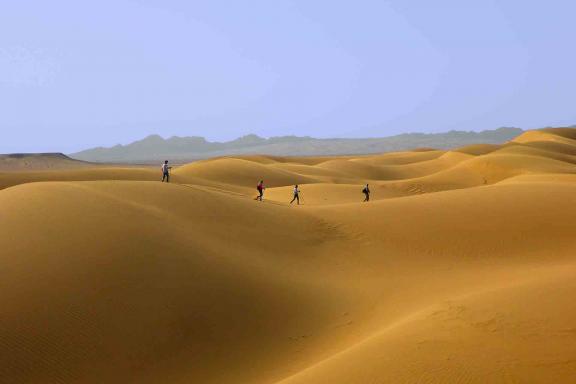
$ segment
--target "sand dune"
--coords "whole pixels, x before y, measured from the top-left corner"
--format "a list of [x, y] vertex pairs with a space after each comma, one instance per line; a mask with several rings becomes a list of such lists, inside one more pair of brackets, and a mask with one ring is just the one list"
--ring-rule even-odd
[[475, 145], [470, 145], [462, 147], [455, 149], [455, 151], [476, 156], [480, 155], [484, 155], [494, 151], [502, 147], [501, 145], [489, 144], [479, 144]]
[[539, 382], [570, 383], [574, 377], [576, 365], [572, 357], [576, 354], [574, 331], [575, 316], [573, 311], [565, 313], [557, 308], [570, 307], [572, 298], [576, 291], [574, 276], [576, 270], [574, 265], [539, 269], [540, 279], [521, 279], [507, 286], [496, 286], [444, 301], [415, 313], [387, 326], [366, 340], [279, 383], [415, 383], [506, 383], [510, 382], [527, 383]]
[[523, 133], [511, 141], [517, 143], [546, 142], [562, 143], [570, 145], [574, 145], [574, 140], [576, 140], [576, 133], [574, 132], [574, 128], [550, 128], [546, 129], [528, 131]]
[[311, 183], [315, 181], [314, 179], [268, 166], [259, 162], [255, 162], [244, 159], [227, 158], [213, 160], [201, 161], [180, 167], [174, 172], [176, 176], [184, 178], [192, 176], [233, 185], [247, 186], [251, 186], [255, 185], [253, 175], [257, 175], [262, 178], [267, 180], [267, 184], [272, 186], [306, 182]]
[[[423, 150], [367, 156], [300, 158], [258, 156], [226, 157], [175, 167], [171, 184], [159, 183], [158, 167], [87, 167], [0, 172], [0, 205], [2, 209], [0, 302], [0, 383], [239, 383], [243, 384], [488, 383], [571, 383], [576, 381], [576, 310], [571, 303], [576, 290], [574, 223], [576, 216], [576, 167], [572, 148], [576, 148], [576, 129], [549, 129], [525, 133], [504, 146], [472, 146], [449, 151]], [[293, 183], [302, 184], [302, 206], [289, 205]], [[259, 178], [268, 186], [262, 203], [253, 200]], [[373, 202], [363, 204], [362, 185], [370, 182]]]

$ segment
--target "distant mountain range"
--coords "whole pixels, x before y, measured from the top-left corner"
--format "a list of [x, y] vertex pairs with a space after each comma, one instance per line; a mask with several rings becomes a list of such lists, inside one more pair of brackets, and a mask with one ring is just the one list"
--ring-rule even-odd
[[455, 131], [428, 134], [420, 133], [412, 133], [380, 138], [344, 138], [322, 139], [307, 137], [288, 136], [264, 138], [252, 134], [227, 142], [210, 142], [202, 137], [173, 137], [165, 139], [158, 135], [153, 135], [127, 145], [118, 145], [108, 148], [100, 147], [86, 150], [69, 155], [73, 158], [90, 162], [141, 163], [157, 162], [166, 159], [175, 162], [182, 162], [227, 155], [258, 154], [286, 156], [302, 156], [366, 154], [422, 148], [450, 149], [472, 144], [500, 144], [510, 140], [524, 132], [519, 128], [504, 127], [499, 129], [477, 132]]

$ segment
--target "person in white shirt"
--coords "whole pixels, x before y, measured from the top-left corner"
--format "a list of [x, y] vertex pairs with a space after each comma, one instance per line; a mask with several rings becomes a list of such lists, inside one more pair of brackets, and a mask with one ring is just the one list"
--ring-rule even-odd
[[173, 167], [168, 166], [168, 160], [166, 160], [162, 165], [161, 170], [162, 168], [162, 175], [163, 173], [162, 182], [164, 182], [165, 181], [169, 183], [170, 179], [170, 169]]
[[298, 206], [299, 204], [299, 195], [300, 191], [299, 190], [298, 185], [295, 185], [293, 192], [293, 198], [291, 202], [289, 203], [292, 204], [296, 199]]

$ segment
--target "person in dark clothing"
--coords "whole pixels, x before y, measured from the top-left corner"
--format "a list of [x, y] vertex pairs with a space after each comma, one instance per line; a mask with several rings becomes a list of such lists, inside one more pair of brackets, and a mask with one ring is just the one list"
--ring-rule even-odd
[[364, 202], [368, 202], [370, 199], [370, 191], [369, 186], [367, 183], [366, 185], [361, 192], [365, 194], [365, 197]]
[[298, 206], [300, 201], [299, 196], [300, 191], [299, 190], [298, 185], [295, 185], [293, 192], [293, 198], [291, 202], [289, 203], [292, 204], [296, 199]]
[[165, 181], [169, 183], [170, 181], [170, 169], [173, 167], [168, 166], [168, 160], [166, 160], [162, 165], [161, 170], [162, 168], [162, 175], [163, 173], [162, 182], [164, 182]]
[[257, 190], [259, 194], [256, 198], [255, 200], [257, 200], [262, 201], [263, 197], [263, 190], [265, 189], [263, 184], [263, 180], [260, 180], [258, 184], [257, 185]]

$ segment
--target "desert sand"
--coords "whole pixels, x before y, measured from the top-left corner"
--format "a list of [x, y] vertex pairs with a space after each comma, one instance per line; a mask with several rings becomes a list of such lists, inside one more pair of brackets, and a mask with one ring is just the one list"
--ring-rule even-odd
[[[0, 383], [180, 383], [303, 384], [464, 383], [575, 383], [576, 375], [576, 129], [530, 130], [505, 145], [477, 145], [445, 151], [426, 149], [369, 156], [298, 158], [262, 156], [225, 157], [197, 162], [174, 168], [170, 184], [160, 183], [159, 167], [83, 166], [37, 166], [30, 170], [11, 164], [11, 171], [0, 171]], [[267, 187], [263, 202], [255, 201], [255, 185], [262, 178]], [[302, 205], [288, 204], [295, 183], [302, 189]], [[363, 203], [362, 188], [368, 182], [372, 190], [371, 202]]]

